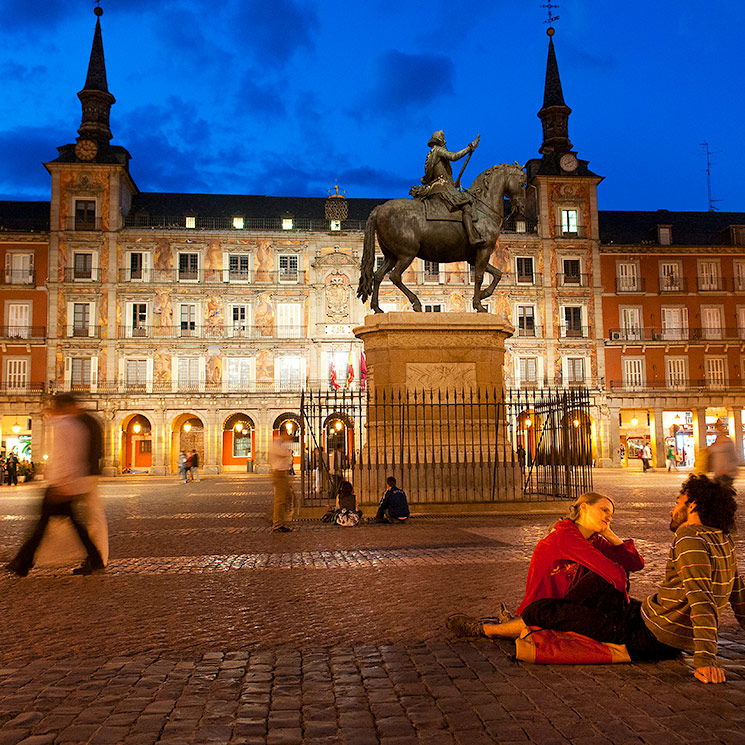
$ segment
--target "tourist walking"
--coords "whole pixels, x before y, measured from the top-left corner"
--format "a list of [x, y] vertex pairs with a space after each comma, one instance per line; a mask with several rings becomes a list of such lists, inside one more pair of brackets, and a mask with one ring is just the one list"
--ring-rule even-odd
[[712, 472], [715, 481], [725, 486], [731, 487], [737, 475], [741, 459], [737, 457], [735, 444], [728, 434], [727, 428], [722, 420], [718, 419], [715, 425], [715, 430], [717, 434], [715, 441], [708, 448], [708, 458], [707, 469]]
[[191, 480], [199, 482], [199, 458], [196, 449], [192, 449], [190, 468], [191, 476]]
[[289, 474], [293, 461], [293, 452], [290, 445], [291, 437], [284, 429], [280, 429], [279, 433], [271, 442], [268, 455], [272, 472], [274, 495], [272, 526], [272, 532], [281, 533], [291, 532], [291, 528], [285, 525], [286, 513], [292, 502], [292, 489], [289, 479]]

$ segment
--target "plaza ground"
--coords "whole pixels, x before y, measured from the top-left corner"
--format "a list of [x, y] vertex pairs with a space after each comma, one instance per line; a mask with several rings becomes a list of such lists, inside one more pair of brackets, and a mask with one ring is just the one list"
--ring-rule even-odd
[[[271, 483], [266, 476], [211, 477], [186, 485], [173, 478], [127, 478], [101, 482], [110, 527], [111, 559], [105, 575], [72, 577], [69, 566], [36, 568], [26, 579], [0, 576], [0, 745], [70, 743], [171, 743], [383, 745], [610, 743], [745, 743], [745, 639], [729, 609], [723, 617], [720, 648], [729, 678], [725, 686], [703, 686], [692, 679], [690, 657], [657, 664], [543, 667], [515, 663], [512, 642], [453, 641], [443, 623], [454, 610], [490, 616], [502, 600], [514, 608], [520, 600], [532, 548], [556, 518], [551, 515], [415, 517], [405, 525], [365, 525], [348, 529], [311, 521], [296, 522], [290, 535], [270, 532]], [[648, 565], [632, 579], [632, 595], [652, 593], [662, 576], [669, 543], [668, 512], [684, 474], [595, 470], [595, 488], [617, 499], [615, 530], [623, 537], [633, 536]], [[40, 485], [0, 488], [1, 559], [8, 560], [32, 524]]]

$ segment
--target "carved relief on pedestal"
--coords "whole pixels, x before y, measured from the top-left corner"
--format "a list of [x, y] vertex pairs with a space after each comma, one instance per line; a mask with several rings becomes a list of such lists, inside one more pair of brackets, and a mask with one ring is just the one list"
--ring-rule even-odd
[[411, 389], [436, 389], [441, 390], [450, 389], [475, 388], [477, 384], [475, 363], [424, 363], [406, 362], [406, 388]]
[[326, 319], [327, 323], [343, 323], [348, 322], [350, 316], [349, 303], [349, 280], [347, 276], [340, 274], [332, 274], [327, 277], [325, 290], [326, 300]]

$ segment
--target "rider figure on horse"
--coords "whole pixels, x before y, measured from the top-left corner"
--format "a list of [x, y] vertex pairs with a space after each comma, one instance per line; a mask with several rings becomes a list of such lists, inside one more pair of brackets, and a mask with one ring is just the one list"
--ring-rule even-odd
[[441, 130], [434, 133], [428, 143], [430, 149], [425, 162], [425, 174], [421, 181], [425, 189], [415, 187], [412, 191], [412, 196], [423, 198], [436, 196], [445, 203], [451, 212], [461, 211], [466, 235], [470, 244], [476, 246], [483, 242], [473, 225], [472, 208], [473, 200], [467, 189], [461, 190], [453, 180], [451, 162], [456, 161], [473, 152], [478, 145], [480, 136], [461, 150], [456, 152], [451, 152], [447, 150], [444, 132]]

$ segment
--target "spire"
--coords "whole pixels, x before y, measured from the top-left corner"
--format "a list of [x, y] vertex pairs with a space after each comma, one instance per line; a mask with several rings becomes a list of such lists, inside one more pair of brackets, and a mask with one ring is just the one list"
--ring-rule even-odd
[[568, 118], [572, 110], [565, 104], [553, 42], [554, 29], [550, 26], [547, 30], [549, 42], [543, 105], [537, 116], [542, 120], [543, 132], [543, 143], [539, 151], [543, 154], [550, 152], [567, 153], [573, 148], [568, 135]]
[[112, 138], [112, 134], [109, 127], [109, 118], [111, 105], [116, 102], [114, 96], [108, 91], [100, 21], [103, 10], [97, 6], [94, 10], [97, 18], [87, 75], [84, 89], [78, 93], [82, 106], [82, 121], [78, 132], [80, 136], [78, 140], [91, 140], [100, 146], [107, 145]]

